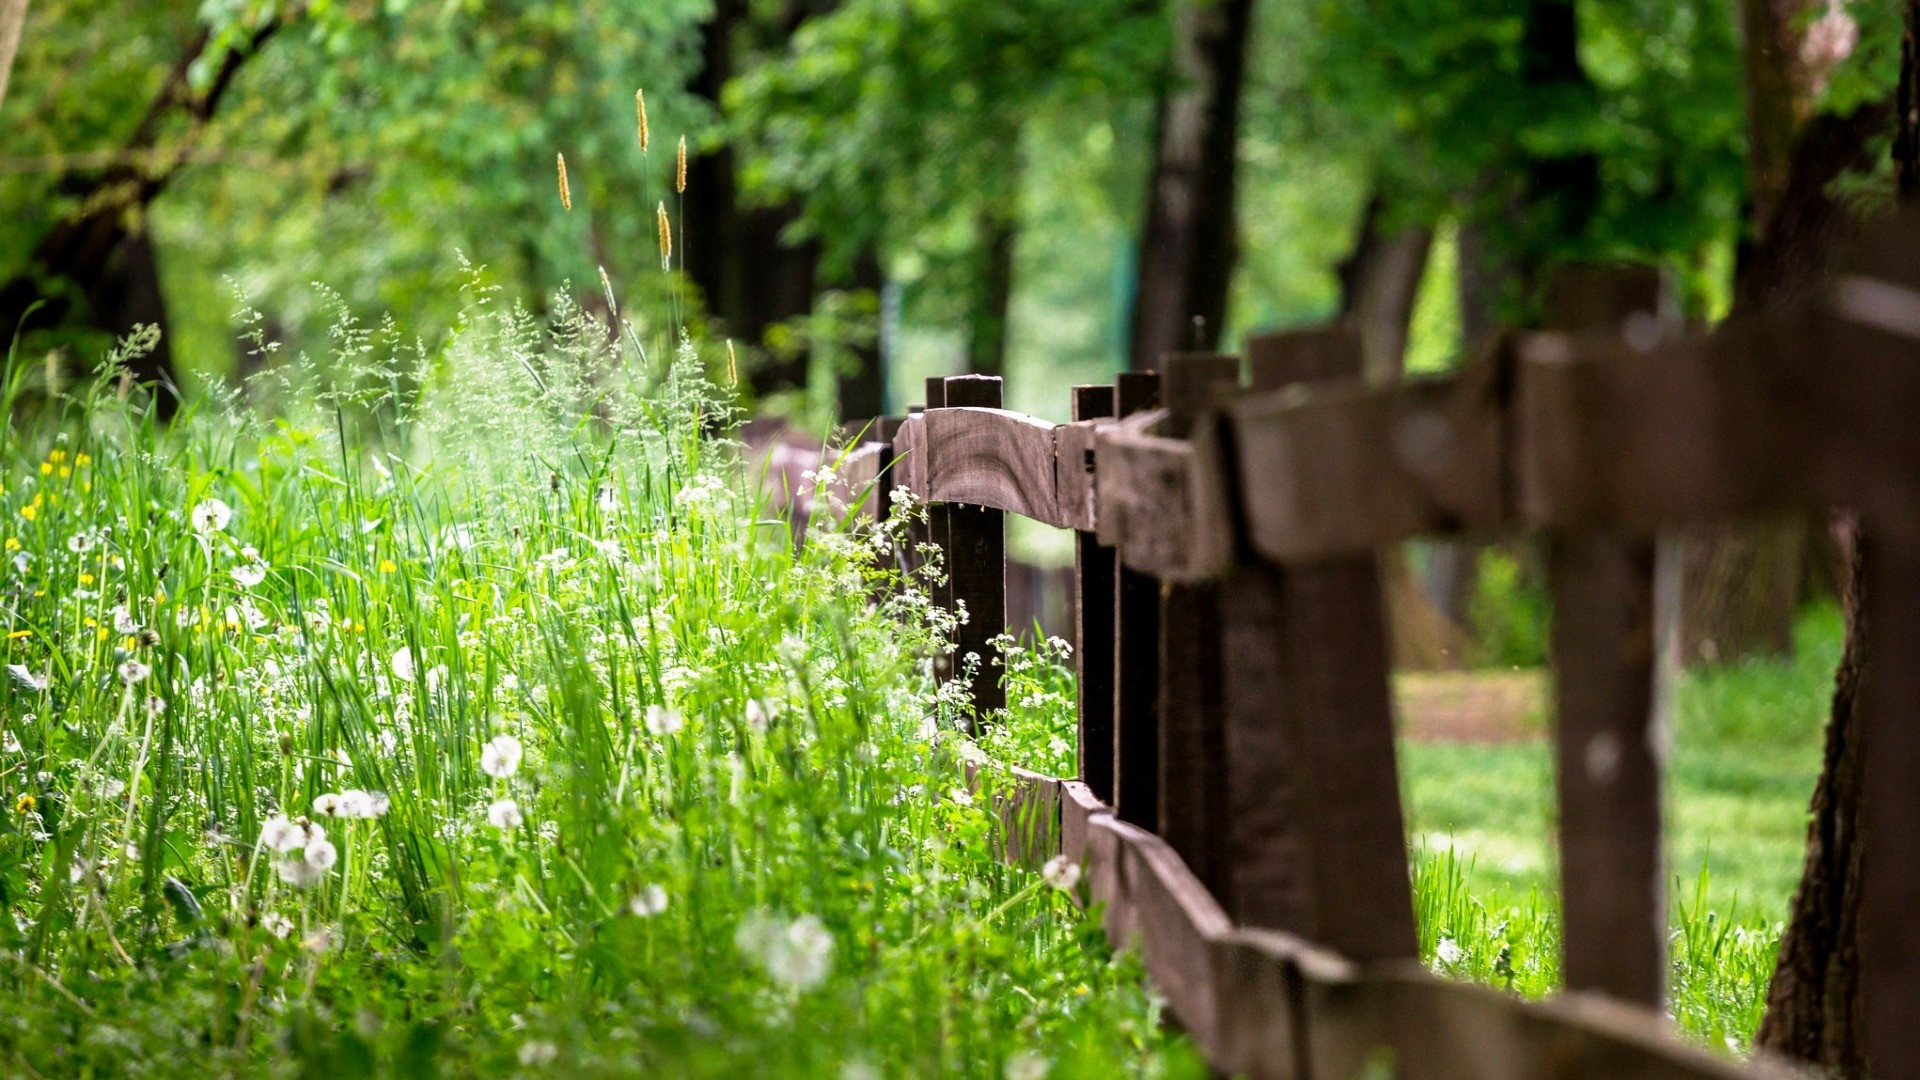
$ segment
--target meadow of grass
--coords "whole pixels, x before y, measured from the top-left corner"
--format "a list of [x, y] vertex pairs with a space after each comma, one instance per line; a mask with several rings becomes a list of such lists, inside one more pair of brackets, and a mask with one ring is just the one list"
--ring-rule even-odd
[[[1821, 742], [1843, 630], [1837, 609], [1826, 604], [1807, 610], [1798, 624], [1792, 661], [1759, 660], [1686, 673], [1676, 689], [1666, 802], [1672, 932], [1671, 1010], [1682, 1028], [1714, 1045], [1745, 1048], [1760, 1020], [1780, 931], [1804, 855], [1806, 810], [1821, 760]], [[1425, 958], [1438, 969], [1538, 996], [1558, 984], [1556, 877], [1551, 748], [1542, 738], [1492, 745], [1402, 740], [1401, 759]]]
[[[0, 738], [0, 1073], [15, 1075], [958, 1075], [1016, 1078], [1195, 1074], [1193, 1053], [1168, 1030], [1133, 958], [1114, 954], [1052, 881], [997, 861], [987, 797], [967, 785], [959, 692], [935, 684], [925, 658], [941, 648], [952, 623], [891, 567], [896, 533], [860, 537], [817, 519], [803, 548], [759, 506], [726, 431], [728, 410], [686, 343], [620, 341], [563, 301], [555, 325], [537, 324], [476, 287], [460, 332], [432, 349], [342, 320], [333, 356], [274, 361], [243, 393], [200, 400], [166, 429], [112, 375], [49, 395], [12, 362], [5, 395]], [[1057, 657], [1020, 660], [1019, 731], [1065, 715]], [[1039, 765], [1061, 746], [1035, 734]]]

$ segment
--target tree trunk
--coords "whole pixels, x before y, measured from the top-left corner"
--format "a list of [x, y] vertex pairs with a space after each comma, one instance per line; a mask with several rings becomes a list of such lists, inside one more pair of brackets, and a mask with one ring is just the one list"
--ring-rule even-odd
[[[195, 95], [188, 77], [211, 45], [211, 35], [203, 30], [178, 60], [114, 165], [89, 176], [68, 178], [65, 191], [83, 208], [77, 216], [58, 221], [34, 247], [29, 271], [0, 285], [0, 323], [10, 334], [36, 299], [51, 301], [37, 318], [50, 325], [66, 318], [75, 295], [83, 301], [80, 317], [89, 325], [119, 336], [141, 323], [155, 325], [162, 331], [158, 348], [128, 367], [135, 380], [154, 386], [156, 412], [168, 420], [178, 407], [164, 299], [151, 240], [145, 229], [146, 213], [190, 154], [198, 132], [211, 119], [246, 59], [255, 54], [282, 25], [271, 16], [222, 57], [205, 92]], [[180, 114], [190, 126], [170, 160], [147, 164], [170, 118]]]
[[[877, 330], [872, 338], [856, 344], [850, 349], [852, 364], [838, 373], [838, 416], [842, 421], [863, 422], [885, 413], [886, 380], [884, 340]], [[885, 284], [883, 268], [875, 252], [869, 247], [854, 263], [847, 282], [848, 288], [873, 295], [876, 326], [884, 324], [879, 317], [880, 300]]]
[[12, 67], [22, 35], [29, 0], [0, 0], [0, 105], [3, 105]]
[[[1849, 571], [1842, 596], [1846, 627], [1842, 659], [1836, 676], [1822, 769], [1810, 806], [1807, 855], [1791, 907], [1756, 1046], [1823, 1067], [1841, 1078], [1866, 1075], [1866, 1006], [1859, 974], [1859, 923], [1863, 894], [1862, 835], [1865, 762], [1859, 745], [1863, 726], [1858, 703], [1871, 627], [1864, 616], [1874, 574], [1871, 539], [1847, 521], [1835, 526]], [[1920, 60], [1913, 45], [1920, 26], [1920, 0], [1907, 0], [1900, 76], [1893, 118], [1895, 133], [1893, 154], [1898, 195], [1907, 204], [1920, 197], [1920, 115], [1912, 106], [1920, 97]], [[1856, 117], [1839, 122], [1862, 126]], [[1847, 157], [1866, 153], [1856, 148]]]
[[[811, 240], [789, 244], [784, 235], [801, 214], [796, 199], [769, 206], [748, 206], [739, 191], [734, 152], [724, 145], [690, 160], [688, 186], [683, 202], [683, 265], [702, 295], [720, 334], [736, 338], [753, 353], [744, 376], [755, 395], [807, 385], [808, 364], [805, 349], [788, 349], [776, 354], [761, 353], [769, 327], [811, 314], [817, 282], [819, 245]], [[702, 28], [702, 68], [690, 89], [719, 109], [724, 86], [733, 74], [735, 54], [751, 26], [751, 13], [743, 0], [717, 0], [713, 15]], [[780, 47], [813, 10], [794, 6], [771, 32]]]
[[1364, 375], [1370, 383], [1387, 384], [1399, 381], [1403, 374], [1411, 322], [1419, 286], [1428, 261], [1433, 235], [1431, 227], [1410, 226], [1388, 231], [1386, 217], [1389, 211], [1384, 198], [1377, 193], [1368, 203], [1354, 249], [1336, 270], [1343, 289], [1343, 317], [1352, 320], [1360, 337]]
[[1859, 920], [1863, 846], [1859, 831], [1864, 781], [1857, 700], [1868, 627], [1862, 617], [1863, 594], [1871, 587], [1866, 539], [1855, 534], [1849, 547], [1850, 578], [1843, 599], [1847, 628], [1842, 658], [1837, 673], [1821, 774], [1811, 801], [1807, 849], [1801, 880], [1794, 896], [1755, 1046], [1819, 1066], [1844, 1079], [1865, 1076], [1864, 1002], [1859, 974]]
[[1183, 0], [1178, 9], [1172, 68], [1174, 83], [1160, 99], [1155, 158], [1149, 181], [1148, 203], [1139, 251], [1137, 283], [1130, 323], [1130, 363], [1134, 370], [1152, 370], [1168, 352], [1213, 349], [1219, 341], [1236, 256], [1235, 207], [1238, 120], [1253, 0]]
[[1004, 376], [1007, 345], [1007, 323], [1012, 293], [1015, 248], [1018, 235], [1017, 223], [1012, 214], [998, 205], [988, 205], [977, 216], [972, 297], [968, 309], [968, 370], [975, 374]]

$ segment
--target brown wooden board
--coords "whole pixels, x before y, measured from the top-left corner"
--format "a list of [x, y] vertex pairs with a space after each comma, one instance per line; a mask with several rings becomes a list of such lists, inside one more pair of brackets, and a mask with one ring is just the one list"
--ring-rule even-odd
[[1345, 321], [1320, 326], [1249, 336], [1244, 341], [1250, 387], [1256, 390], [1268, 390], [1295, 383], [1323, 383], [1329, 380], [1357, 379], [1362, 375], [1360, 342], [1356, 329]]
[[1869, 531], [1864, 594], [1867, 656], [1862, 673], [1863, 758], [1865, 762], [1864, 897], [1861, 918], [1869, 1059], [1876, 1077], [1920, 1076], [1920, 900], [1920, 661], [1920, 548], [1885, 541]]
[[[1159, 582], [1122, 564], [1115, 573], [1114, 728], [1113, 808], [1120, 818], [1148, 828], [1158, 825], [1159, 733], [1157, 711], [1159, 691]], [[1116, 377], [1116, 411], [1122, 420], [1141, 413], [1158, 400], [1158, 374], [1128, 372]], [[1104, 460], [1095, 479], [1105, 481]], [[1108, 543], [1103, 531], [1101, 543]]]
[[1368, 555], [1284, 568], [1267, 646], [1277, 654], [1274, 710], [1286, 744], [1286, 762], [1296, 786], [1303, 854], [1304, 925], [1290, 928], [1353, 959], [1365, 961], [1415, 956], [1417, 947], [1395, 752], [1384, 607], [1376, 558]]
[[[1113, 549], [1101, 546], [1094, 534], [1081, 530], [1075, 537], [1075, 651], [1078, 721], [1077, 753], [1079, 777], [1097, 798], [1110, 803], [1114, 798], [1115, 643], [1116, 561]], [[1114, 406], [1112, 386], [1078, 386], [1073, 390], [1073, 415], [1077, 422], [1111, 415]], [[1078, 471], [1083, 459], [1062, 453], [1061, 472]], [[1084, 460], [1089, 476], [1092, 463], [1090, 442]], [[1089, 431], [1076, 425], [1063, 429]]]
[[[977, 721], [983, 721], [991, 711], [1004, 708], [1005, 698], [999, 650], [992, 642], [1005, 631], [1005, 514], [1000, 510], [955, 503], [947, 511], [950, 592], [951, 604], [965, 619], [954, 631], [954, 661], [956, 673], [973, 663], [969, 695]], [[930, 411], [926, 418], [929, 455], [929, 489], [946, 448], [939, 440], [945, 409], [997, 409], [1001, 399], [1001, 379], [988, 376], [957, 376], [944, 379], [944, 408]]]
[[1601, 991], [1654, 1007], [1664, 1002], [1667, 929], [1661, 823], [1661, 747], [1653, 634], [1654, 544], [1589, 533], [1549, 537], [1548, 580], [1553, 613], [1552, 652], [1556, 698], [1556, 764], [1560, 833], [1565, 985]]
[[1165, 579], [1192, 583], [1217, 577], [1230, 566], [1235, 543], [1228, 493], [1217, 440], [1187, 441], [1151, 433], [1166, 421], [1164, 412], [1153, 412], [1096, 431], [1096, 522], [1101, 542], [1119, 548], [1124, 566]]
[[1071, 862], [1083, 865], [1088, 857], [1088, 837], [1091, 821], [1095, 816], [1112, 814], [1109, 807], [1095, 797], [1086, 785], [1077, 781], [1063, 780], [1060, 784], [1061, 812], [1060, 852]]
[[1386, 543], [1425, 534], [1457, 532], [1484, 534], [1500, 531], [1507, 522], [1502, 495], [1501, 414], [1496, 367], [1476, 363], [1449, 377], [1373, 389], [1353, 380], [1322, 387], [1296, 386], [1237, 398], [1227, 406], [1239, 474], [1237, 495], [1253, 549], [1270, 560], [1295, 561], [1370, 551]]
[[1105, 414], [1092, 414], [1056, 428], [1056, 488], [1057, 506], [1063, 526], [1090, 533], [1097, 532], [1095, 481], [1095, 433], [1098, 427], [1111, 422], [1112, 386], [1075, 387], [1076, 396], [1083, 390], [1105, 390], [1102, 407], [1109, 411]]
[[951, 406], [928, 414], [926, 437], [928, 448], [925, 495], [930, 502], [961, 503], [1013, 512], [1059, 528], [1072, 523], [1061, 514], [1057, 492], [1054, 436], [1058, 426], [1023, 415], [996, 409]]
[[[1230, 896], [1227, 851], [1227, 775], [1223, 719], [1225, 678], [1221, 662], [1221, 625], [1218, 594], [1213, 584], [1162, 583], [1160, 628], [1160, 761], [1158, 831], [1215, 896]], [[1163, 394], [1168, 405], [1168, 430], [1178, 437], [1191, 437], [1211, 417], [1214, 400], [1238, 385], [1239, 358], [1223, 354], [1175, 354], [1164, 357]]]

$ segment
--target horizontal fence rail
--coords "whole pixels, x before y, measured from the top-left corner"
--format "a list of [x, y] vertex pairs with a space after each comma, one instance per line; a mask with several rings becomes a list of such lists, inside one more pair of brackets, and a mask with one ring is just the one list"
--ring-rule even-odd
[[[1003, 704], [992, 642], [1004, 604], [1004, 513], [1076, 531], [1076, 638], [1080, 696], [1078, 779], [1018, 773], [1008, 807], [1008, 856], [1032, 864], [1057, 852], [1082, 863], [1113, 940], [1136, 944], [1175, 1014], [1217, 1069], [1261, 1077], [1716, 1077], [1789, 1075], [1775, 1060], [1732, 1062], [1677, 1041], [1662, 1011], [1668, 962], [1661, 814], [1663, 690], [1654, 660], [1654, 539], [1662, 529], [1792, 507], [1846, 506], [1863, 516], [1886, 570], [1872, 601], [1865, 740], [1876, 764], [1867, 857], [1875, 883], [1864, 915], [1870, 1046], [1880, 1075], [1920, 1075], [1920, 936], [1909, 928], [1920, 882], [1920, 682], [1920, 342], [1920, 217], [1887, 220], [1849, 267], [1807, 298], [1705, 333], [1688, 333], [1662, 313], [1660, 276], [1647, 268], [1569, 267], [1548, 288], [1545, 331], [1510, 336], [1493, 356], [1445, 377], [1382, 387], [1362, 381], [1357, 338], [1342, 326], [1250, 338], [1246, 356], [1168, 355], [1160, 373], [1123, 374], [1112, 387], [1076, 387], [1072, 422], [1058, 425], [1000, 409], [997, 378], [929, 379], [926, 409], [875, 423], [837, 462], [835, 494], [859, 516], [885, 517], [896, 487], [931, 505], [922, 535], [950, 560], [935, 602], [967, 610], [955, 653], [979, 661], [971, 689], [979, 718]], [[1566, 992], [1543, 1004], [1436, 977], [1419, 966], [1393, 736], [1379, 548], [1421, 535], [1538, 536], [1554, 605], [1555, 733]]]

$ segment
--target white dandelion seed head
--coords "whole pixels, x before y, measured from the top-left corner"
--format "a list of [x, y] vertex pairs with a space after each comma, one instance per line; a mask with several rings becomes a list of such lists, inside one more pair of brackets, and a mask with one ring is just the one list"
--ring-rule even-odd
[[234, 581], [243, 588], [251, 589], [259, 585], [266, 577], [267, 567], [264, 562], [255, 560], [242, 563], [233, 567], [229, 572]]
[[491, 803], [487, 810], [487, 820], [492, 826], [503, 831], [509, 831], [519, 828], [524, 822], [524, 817], [516, 801], [511, 798], [502, 798]]
[[232, 517], [232, 509], [219, 498], [208, 498], [194, 506], [191, 512], [191, 524], [196, 531], [205, 534], [224, 531]]
[[341, 809], [342, 795], [330, 792], [319, 796], [314, 800], [313, 809], [316, 814], [328, 817], [341, 816]]
[[630, 899], [628, 903], [629, 911], [637, 917], [648, 918], [658, 915], [665, 911], [668, 903], [668, 896], [664, 888], [657, 884], [648, 884]]
[[123, 682], [130, 686], [144, 681], [150, 674], [150, 667], [136, 660], [129, 659], [120, 664], [117, 670]]
[[1464, 956], [1464, 951], [1460, 945], [1450, 937], [1441, 937], [1436, 949], [1436, 958], [1441, 965], [1451, 967], [1460, 963]]
[[517, 771], [523, 758], [523, 749], [519, 740], [511, 734], [503, 734], [494, 737], [483, 746], [480, 761], [482, 771], [487, 775], [496, 779], [503, 779], [513, 776]]
[[413, 682], [416, 671], [414, 657], [409, 646], [402, 646], [391, 655], [389, 666], [395, 678], [407, 683]]
[[1078, 884], [1082, 871], [1080, 864], [1061, 853], [1048, 860], [1042, 867], [1042, 878], [1053, 888], [1063, 891], [1070, 891]]
[[262, 826], [260, 842], [261, 846], [277, 853], [284, 853], [295, 849], [305, 844], [306, 834], [304, 829], [284, 815], [276, 814], [266, 819]]
[[646, 708], [645, 723], [648, 731], [655, 736], [670, 736], [682, 730], [684, 722], [680, 713], [657, 704], [651, 704]]

